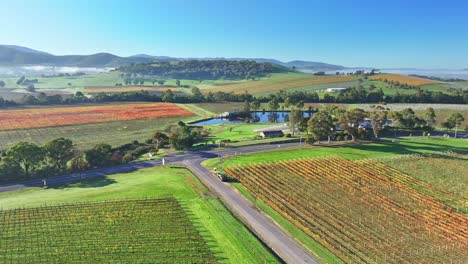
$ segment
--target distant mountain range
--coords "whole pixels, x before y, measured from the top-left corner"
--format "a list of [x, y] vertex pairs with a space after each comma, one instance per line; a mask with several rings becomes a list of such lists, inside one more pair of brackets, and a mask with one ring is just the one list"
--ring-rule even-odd
[[302, 69], [312, 71], [329, 71], [346, 69], [346, 67], [340, 65], [336, 65], [319, 62], [304, 61], [298, 60], [287, 62], [283, 62], [275, 59], [259, 58], [177, 58], [165, 56], [155, 56], [144, 54], [139, 54], [127, 57], [122, 57], [108, 53], [100, 53], [89, 55], [67, 55], [59, 56], [44, 52], [24, 47], [11, 45], [0, 45], [0, 66], [17, 66], [34, 65], [57, 66], [86, 67], [94, 67], [98, 68], [111, 67], [116, 67], [128, 65], [135, 63], [146, 63], [158, 61], [204, 60], [217, 60], [221, 59], [232, 60], [254, 60], [258, 62], [267, 62], [291, 68], [295, 66], [298, 70]]

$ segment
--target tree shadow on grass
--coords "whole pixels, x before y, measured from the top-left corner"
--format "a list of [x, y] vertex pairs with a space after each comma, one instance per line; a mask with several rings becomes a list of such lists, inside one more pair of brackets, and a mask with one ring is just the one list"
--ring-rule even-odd
[[117, 182], [116, 180], [108, 178], [105, 176], [101, 176], [95, 178], [85, 179], [69, 184], [67, 184], [48, 186], [48, 188], [53, 189], [57, 189], [76, 188], [96, 188], [108, 186]]

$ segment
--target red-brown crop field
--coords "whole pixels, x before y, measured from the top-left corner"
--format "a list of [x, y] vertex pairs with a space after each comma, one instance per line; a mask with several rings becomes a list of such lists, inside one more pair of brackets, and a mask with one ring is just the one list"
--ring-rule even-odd
[[429, 189], [436, 188], [417, 179], [399, 172], [383, 164], [370, 160], [356, 162], [334, 157], [330, 158], [309, 159], [225, 168], [226, 173], [246, 187], [253, 196], [269, 206], [299, 228], [305, 233], [346, 263], [465, 263], [468, 255], [468, 218], [427, 195], [418, 192], [416, 186], [424, 186]]
[[67, 125], [94, 123], [143, 119], [156, 119], [168, 117], [189, 116], [194, 114], [172, 103], [152, 103], [148, 104], [140, 103], [138, 104], [102, 105], [90, 106], [68, 107], [34, 108], [26, 109], [0, 110], [0, 130], [10, 130], [30, 128], [51, 127]]
[[427, 79], [410, 76], [395, 74], [377, 74], [379, 75], [370, 76], [369, 79], [372, 80], [388, 81], [397, 82], [403, 84], [418, 86], [426, 85], [428, 84], [439, 83], [438, 81]]

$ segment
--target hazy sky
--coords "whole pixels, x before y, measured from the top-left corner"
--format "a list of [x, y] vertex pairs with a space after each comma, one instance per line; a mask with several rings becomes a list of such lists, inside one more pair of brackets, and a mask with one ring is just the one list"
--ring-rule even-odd
[[468, 68], [468, 1], [398, 0], [389, 1], [313, 0], [295, 1], [257, 0], [89, 0], [0, 0], [0, 43], [25, 46], [55, 54], [88, 54], [100, 52], [109, 52], [123, 56], [141, 53], [182, 57], [262, 57], [279, 59], [285, 61], [299, 59], [325, 62], [351, 66], [445, 68]]

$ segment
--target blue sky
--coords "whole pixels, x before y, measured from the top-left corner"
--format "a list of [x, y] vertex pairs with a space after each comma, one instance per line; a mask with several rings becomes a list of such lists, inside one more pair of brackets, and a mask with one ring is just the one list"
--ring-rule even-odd
[[298, 59], [327, 62], [349, 66], [442, 68], [468, 68], [468, 2], [463, 0], [434, 1], [430, 0], [359, 1], [315, 0], [293, 1], [261, 0], [127, 0], [1, 0], [0, 5], [0, 43], [25, 46], [55, 54], [90, 54], [104, 51], [123, 56], [141, 53], [182, 57], [258, 57], [273, 58], [285, 61]]

